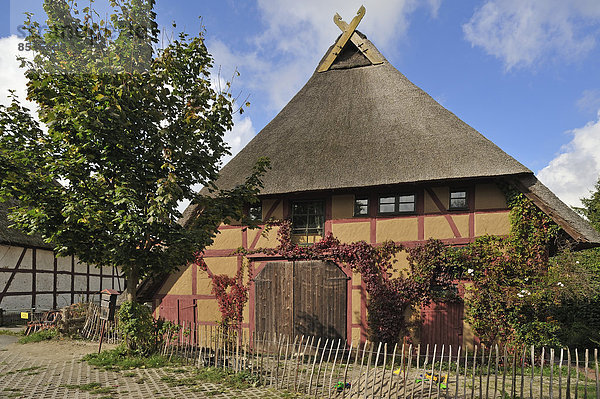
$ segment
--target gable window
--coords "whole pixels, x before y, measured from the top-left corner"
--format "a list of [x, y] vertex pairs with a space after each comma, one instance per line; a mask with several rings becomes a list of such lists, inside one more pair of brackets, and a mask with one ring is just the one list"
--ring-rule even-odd
[[400, 194], [402, 195], [388, 196], [381, 196], [379, 199], [378, 210], [379, 214], [392, 214], [411, 213], [415, 212], [415, 194]]
[[324, 231], [324, 201], [297, 201], [292, 203], [292, 234], [309, 236], [314, 235], [323, 235]]
[[255, 221], [262, 221], [262, 206], [261, 202], [256, 204], [252, 205], [249, 207], [248, 216], [250, 220]]
[[450, 195], [449, 210], [461, 210], [468, 209], [467, 192], [466, 190], [450, 190]]
[[354, 204], [354, 216], [368, 216], [369, 212], [369, 201], [368, 197], [355, 197]]

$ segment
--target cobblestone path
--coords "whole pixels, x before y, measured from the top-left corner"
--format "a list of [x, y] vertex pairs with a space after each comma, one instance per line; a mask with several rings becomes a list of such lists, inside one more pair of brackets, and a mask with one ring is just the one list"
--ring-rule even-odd
[[193, 386], [171, 386], [163, 379], [175, 379], [184, 378], [192, 373], [192, 367], [148, 369], [137, 369], [125, 371], [106, 371], [95, 368], [80, 360], [83, 354], [92, 352], [98, 347], [93, 344], [71, 341], [65, 342], [51, 342], [28, 344], [23, 345], [14, 343], [0, 346], [0, 398], [93, 398], [97, 399], [120, 398], [248, 398], [289, 398], [293, 395], [262, 388], [253, 388], [237, 391], [217, 384], [203, 383]]

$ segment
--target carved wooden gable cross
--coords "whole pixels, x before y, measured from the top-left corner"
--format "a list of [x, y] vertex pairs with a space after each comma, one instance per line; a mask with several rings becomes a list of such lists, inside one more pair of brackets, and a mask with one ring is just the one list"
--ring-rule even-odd
[[340, 15], [336, 13], [333, 19], [335, 24], [341, 29], [343, 33], [339, 38], [318, 68], [318, 72], [323, 72], [329, 70], [329, 69], [348, 41], [349, 39], [367, 59], [374, 65], [382, 63], [384, 60], [377, 50], [367, 41], [359, 36], [355, 30], [365, 14], [366, 10], [364, 6], [361, 6], [356, 15], [349, 24], [344, 21]]

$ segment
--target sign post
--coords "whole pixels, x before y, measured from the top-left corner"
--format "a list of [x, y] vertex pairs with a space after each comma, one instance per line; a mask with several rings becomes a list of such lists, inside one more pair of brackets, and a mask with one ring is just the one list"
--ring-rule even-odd
[[98, 354], [101, 352], [101, 348], [103, 340], [105, 326], [107, 321], [113, 321], [114, 319], [116, 307], [116, 302], [119, 292], [115, 290], [111, 289], [105, 289], [100, 292], [101, 297], [100, 304], [100, 318], [102, 321], [100, 335]]

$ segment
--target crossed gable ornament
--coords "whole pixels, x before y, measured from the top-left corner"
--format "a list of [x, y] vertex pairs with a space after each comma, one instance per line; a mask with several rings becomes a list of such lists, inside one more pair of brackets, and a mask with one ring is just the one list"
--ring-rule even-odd
[[374, 65], [382, 63], [384, 60], [381, 55], [367, 40], [362, 38], [356, 33], [356, 29], [366, 12], [365, 6], [361, 6], [356, 15], [349, 24], [343, 20], [341, 16], [337, 13], [334, 15], [333, 20], [343, 33], [338, 39], [318, 68], [317, 72], [325, 72], [329, 69], [348, 41], [349, 39], [367, 59]]

